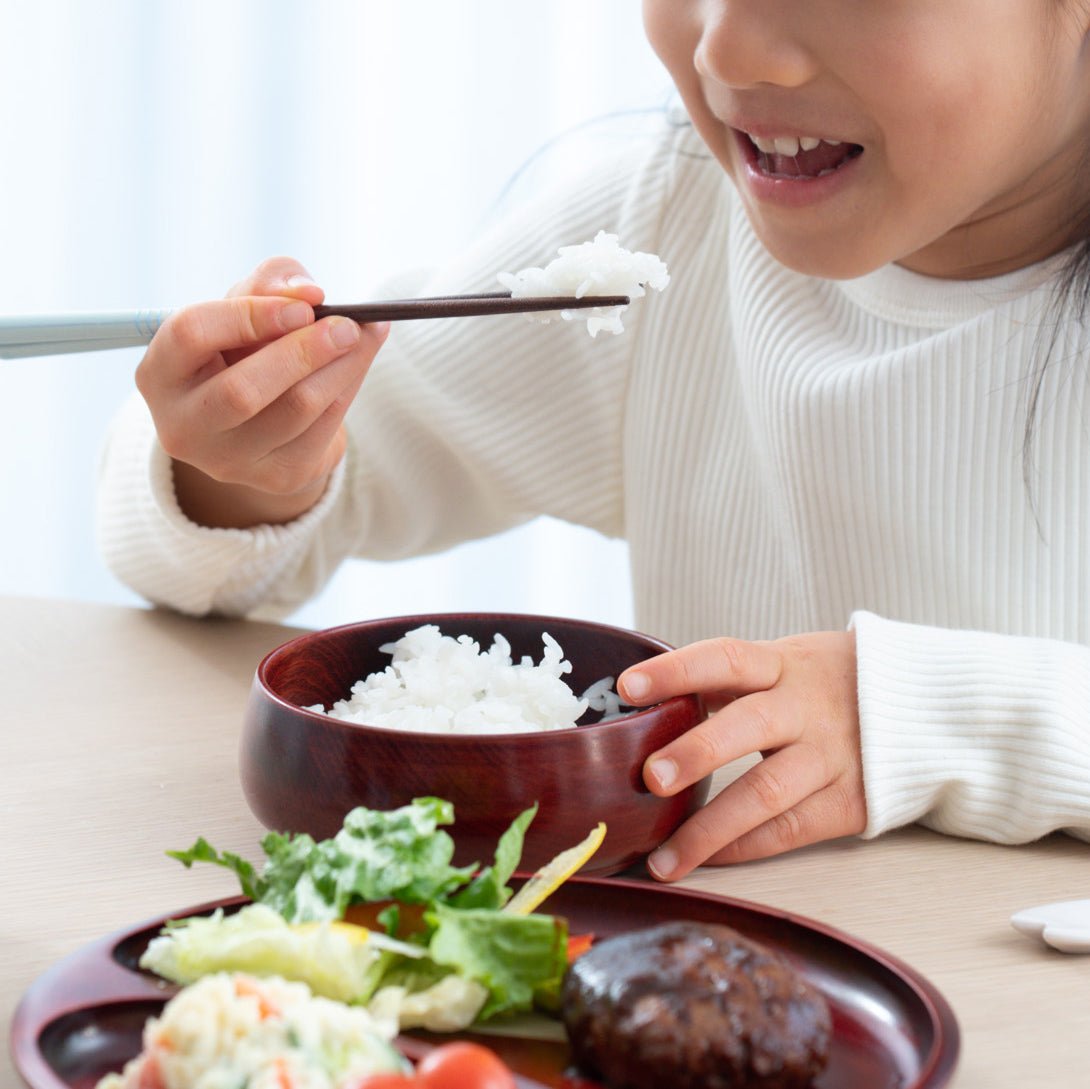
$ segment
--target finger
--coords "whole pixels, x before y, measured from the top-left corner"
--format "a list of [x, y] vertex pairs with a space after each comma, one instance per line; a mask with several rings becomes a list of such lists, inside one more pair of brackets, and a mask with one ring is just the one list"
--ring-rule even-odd
[[304, 266], [292, 257], [277, 256], [264, 260], [246, 277], [231, 288], [227, 293], [228, 297], [240, 297], [250, 295], [277, 295], [300, 298], [312, 305], [317, 305], [323, 301], [324, 293]]
[[[298, 438], [349, 389], [354, 396], [385, 338], [388, 325], [367, 326], [360, 327], [360, 336], [356, 347], [301, 377], [244, 424], [250, 451], [257, 456], [263, 456]], [[265, 360], [257, 360], [258, 365], [265, 367]]]
[[[242, 484], [271, 494], [292, 495], [311, 485], [334, 467], [344, 450], [344, 436], [337, 433], [349, 405], [354, 398], [386, 332], [386, 326], [368, 326], [361, 331], [358, 347], [317, 369], [249, 419], [233, 428], [220, 428], [203, 389], [189, 398], [183, 410], [159, 427], [161, 441], [170, 456], [198, 467], [204, 474], [223, 483]], [[282, 342], [254, 355], [273, 355], [287, 350]], [[238, 364], [223, 376], [233, 382]]]
[[308, 432], [323, 415], [347, 397], [345, 409], [358, 390], [374, 356], [362, 346], [358, 349], [328, 363], [287, 390], [249, 424], [255, 435], [266, 434], [267, 440], [261, 448], [261, 454], [271, 453], [286, 446]]
[[659, 796], [670, 796], [711, 774], [730, 762], [753, 753], [779, 749], [797, 740], [803, 725], [797, 714], [791, 713], [784, 700], [773, 693], [759, 692], [736, 700], [654, 753], [645, 762], [643, 776], [647, 788]]
[[373, 331], [363, 332], [360, 326], [346, 318], [332, 317], [285, 336], [248, 356], [204, 382], [194, 390], [192, 412], [199, 415], [205, 429], [214, 432], [228, 432], [252, 420], [290, 389], [334, 360], [356, 350], [366, 334], [368, 344], [377, 350], [378, 338]]
[[819, 790], [790, 809], [746, 833], [712, 855], [708, 860], [711, 864], [730, 864], [760, 859], [829, 839], [861, 834], [866, 826], [866, 809], [862, 792], [849, 790], [848, 785], [838, 782]]
[[269, 453], [258, 465], [258, 470], [270, 489], [286, 495], [301, 491], [317, 479], [324, 479], [333, 469], [343, 456], [346, 445], [343, 419], [362, 382], [362, 377], [357, 383], [339, 392], [320, 415], [300, 435]]
[[825, 763], [811, 746], [793, 744], [753, 766], [680, 826], [666, 841], [649, 856], [648, 866], [653, 876], [661, 880], [676, 880], [710, 859], [740, 837], [796, 807], [800, 802], [825, 786], [829, 778]]
[[626, 702], [640, 706], [682, 694], [697, 693], [739, 694], [770, 688], [777, 683], [782, 672], [782, 656], [776, 644], [744, 641], [724, 637], [702, 641], [653, 657], [630, 668], [618, 677], [618, 691]]
[[[324, 478], [340, 460], [346, 445], [342, 427], [344, 416], [361, 387], [368, 363], [361, 365], [354, 355], [329, 365], [306, 382], [322, 379], [319, 391], [308, 396], [309, 406], [304, 415], [296, 409], [270, 432], [274, 439], [247, 468], [247, 482], [264, 490], [280, 494], [293, 494], [309, 486], [317, 479]], [[343, 384], [325, 380], [326, 373], [336, 371], [343, 379]], [[279, 402], [262, 415], [279, 414], [282, 407]]]
[[[360, 387], [366, 368], [353, 354], [333, 362], [298, 386], [308, 386], [306, 395], [294, 388], [252, 419], [234, 429], [218, 433], [210, 443], [206, 443], [200, 461], [202, 471], [221, 483], [242, 484], [273, 494], [290, 495], [299, 492], [332, 469], [343, 451], [343, 443], [338, 433], [344, 415]], [[341, 381], [335, 382], [325, 374], [334, 370], [340, 373]], [[334, 452], [327, 449], [334, 442], [338, 447]]]
[[137, 385], [146, 396], [146, 388], [186, 385], [206, 377], [209, 367], [217, 371], [226, 368], [221, 355], [226, 351], [263, 344], [305, 327], [314, 321], [313, 308], [306, 302], [275, 297], [249, 297], [211, 302], [185, 308], [169, 316], [155, 335], [137, 371]]

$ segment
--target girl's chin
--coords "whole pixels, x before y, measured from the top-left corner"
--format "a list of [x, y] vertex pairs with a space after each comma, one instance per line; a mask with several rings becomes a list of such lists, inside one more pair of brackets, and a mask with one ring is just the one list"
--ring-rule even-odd
[[751, 225], [766, 250], [782, 265], [801, 274], [830, 280], [846, 280], [861, 277], [891, 263], [892, 259], [882, 255], [873, 256], [861, 251], [858, 246], [858, 236], [849, 239], [804, 237], [766, 228], [750, 214]]

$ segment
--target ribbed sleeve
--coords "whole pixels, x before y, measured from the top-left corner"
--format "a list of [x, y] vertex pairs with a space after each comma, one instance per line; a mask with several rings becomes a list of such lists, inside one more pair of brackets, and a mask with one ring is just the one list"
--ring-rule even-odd
[[103, 557], [120, 579], [150, 601], [192, 615], [224, 614], [277, 616], [309, 589], [314, 593], [332, 572], [315, 539], [342, 492], [345, 464], [339, 464], [321, 501], [301, 519], [287, 526], [262, 526], [250, 531], [197, 526], [183, 514], [175, 497], [170, 459], [160, 445], [144, 401], [133, 397], [122, 407], [102, 456], [97, 514], [98, 544]]
[[854, 617], [860, 668], [859, 694], [868, 813], [867, 837], [919, 819], [939, 831], [1007, 843], [1022, 843], [1061, 828], [1089, 838], [1090, 740], [1086, 709], [1090, 706], [1090, 649], [1047, 640], [938, 629], [889, 621], [865, 612]]

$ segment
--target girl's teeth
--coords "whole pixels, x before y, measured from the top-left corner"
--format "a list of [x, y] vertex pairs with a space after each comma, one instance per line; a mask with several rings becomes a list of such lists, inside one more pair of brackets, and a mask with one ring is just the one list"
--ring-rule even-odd
[[820, 138], [806, 136], [798, 137], [792, 136], [778, 137], [770, 139], [750, 135], [750, 139], [761, 152], [767, 154], [777, 154], [789, 157], [797, 156], [800, 150], [809, 151], [815, 149], [822, 141], [831, 146], [838, 146], [842, 141], [829, 139], [824, 141]]

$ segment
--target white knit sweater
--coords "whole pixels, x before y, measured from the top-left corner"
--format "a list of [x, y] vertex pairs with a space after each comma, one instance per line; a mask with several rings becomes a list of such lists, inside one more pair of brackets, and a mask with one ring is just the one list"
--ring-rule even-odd
[[346, 555], [393, 558], [434, 551], [547, 513], [629, 541], [637, 626], [676, 644], [722, 633], [754, 639], [855, 626], [869, 835], [918, 819], [948, 833], [1017, 843], [1060, 828], [1090, 839], [1090, 364], [1085, 341], [1064, 335], [1046, 379], [1029, 463], [1023, 457], [1026, 379], [1038, 352], [1038, 326], [1052, 295], [1056, 261], [995, 280], [958, 283], [929, 280], [892, 266], [848, 283], [807, 278], [777, 265], [756, 241], [724, 175], [688, 129], [665, 125], [659, 135], [604, 142], [603, 164], [567, 189], [515, 210], [454, 267], [412, 288], [431, 292], [493, 289], [495, 273], [545, 262], [559, 247], [610, 229], [629, 247], [658, 252], [671, 267], [672, 285], [628, 310], [624, 335], [590, 338], [581, 324], [529, 325], [519, 317], [397, 324], [349, 415], [350, 449], [321, 503], [294, 524], [243, 531], [204, 528], [186, 521], [173, 497], [170, 467], [138, 399], [124, 409], [103, 457], [100, 542], [112, 570], [148, 599], [194, 614], [292, 607], [314, 593]]

